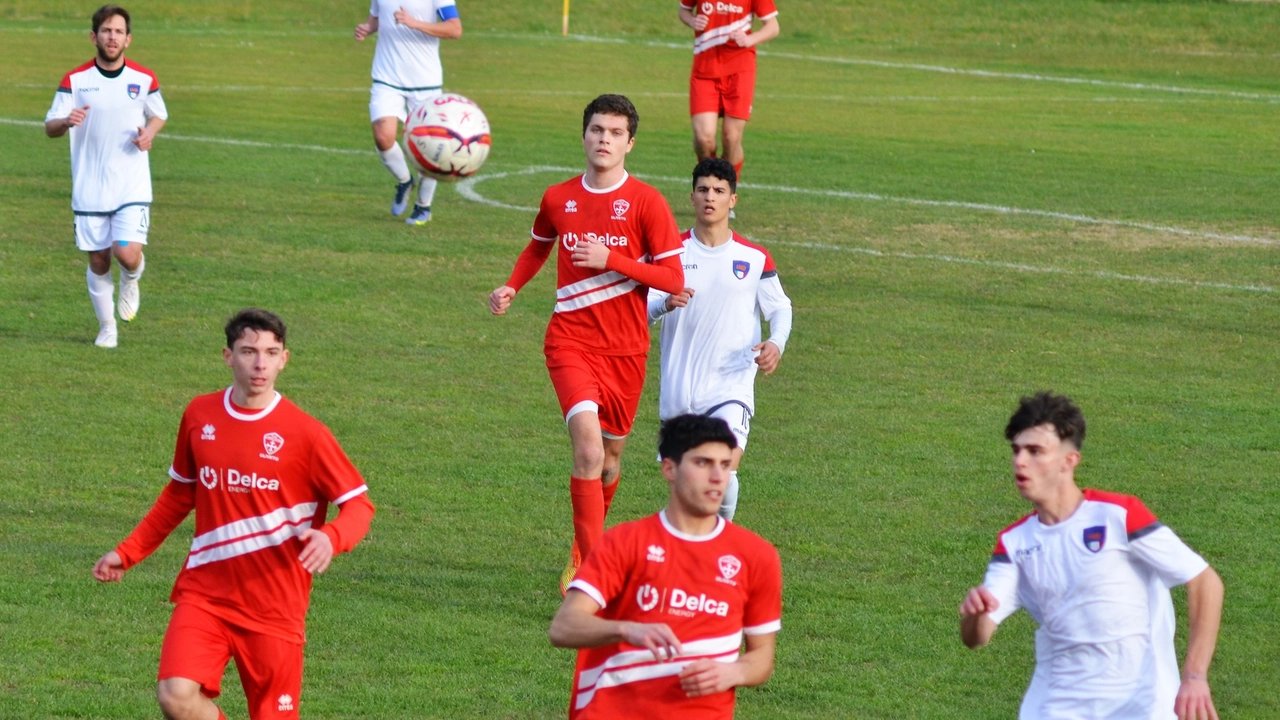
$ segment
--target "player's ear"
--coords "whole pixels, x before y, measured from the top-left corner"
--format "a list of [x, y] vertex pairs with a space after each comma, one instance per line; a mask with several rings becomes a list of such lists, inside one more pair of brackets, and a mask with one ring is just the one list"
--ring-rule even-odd
[[290, 355], [289, 349], [285, 348], [282, 353], [282, 357], [281, 368], [282, 369], [287, 365]]
[[735, 191], [735, 193], [731, 193], [729, 201], [729, 205], [731, 209], [736, 206], [736, 202], [738, 201], [738, 196]]
[[222, 350], [225, 364], [229, 367], [233, 366], [232, 365], [232, 358], [233, 354], [232, 349], [224, 347]]
[[1080, 451], [1075, 449], [1072, 449], [1067, 452], [1064, 459], [1067, 464], [1069, 469], [1073, 470], [1080, 464], [1082, 457]]
[[663, 476], [669, 483], [675, 481], [677, 464], [676, 461], [670, 458], [663, 458], [661, 464], [661, 468]]

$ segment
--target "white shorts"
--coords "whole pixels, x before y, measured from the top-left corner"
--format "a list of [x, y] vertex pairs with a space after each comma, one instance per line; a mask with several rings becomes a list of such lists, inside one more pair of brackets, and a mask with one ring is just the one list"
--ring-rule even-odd
[[406, 120], [410, 112], [421, 104], [442, 94], [441, 89], [429, 90], [401, 90], [378, 82], [373, 82], [371, 89], [369, 108], [371, 123], [386, 117], [397, 117], [402, 123]]
[[737, 439], [739, 449], [745, 451], [750, 429], [751, 414], [745, 405], [738, 402], [730, 401], [714, 408], [706, 414], [712, 417], [724, 420], [728, 425], [730, 430]]
[[77, 249], [88, 252], [102, 251], [110, 248], [113, 243], [123, 244], [132, 243], [147, 244], [147, 237], [149, 226], [149, 205], [127, 205], [110, 214], [75, 215], [74, 222]]

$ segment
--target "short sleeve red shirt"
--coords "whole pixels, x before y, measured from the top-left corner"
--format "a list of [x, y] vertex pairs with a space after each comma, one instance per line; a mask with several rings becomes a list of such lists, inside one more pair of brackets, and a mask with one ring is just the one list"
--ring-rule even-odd
[[693, 76], [701, 78], [719, 78], [754, 69], [756, 60], [756, 48], [741, 48], [728, 38], [739, 30], [751, 31], [753, 18], [768, 19], [776, 16], [778, 12], [773, 0], [734, 0], [727, 2], [716, 0], [681, 0], [682, 7], [699, 15], [708, 16], [707, 27], [695, 36], [694, 51]]
[[680, 640], [684, 654], [671, 661], [657, 662], [649, 650], [622, 643], [579, 650], [569, 716], [575, 720], [627, 717], [677, 717], [690, 720], [727, 720], [733, 718], [734, 690], [692, 699], [681, 689], [678, 674], [690, 663], [706, 658], [731, 663], [738, 658], [744, 635], [775, 634], [781, 627], [781, 567], [777, 550], [764, 539], [734, 524], [721, 521], [714, 532], [705, 536], [689, 536], [671, 527], [662, 513], [612, 528], [580, 568], [570, 588], [585, 592], [603, 607], [597, 614], [605, 619], [667, 624]]
[[278, 394], [271, 406], [257, 412], [234, 407], [228, 390], [196, 397], [186, 409], [180, 425], [170, 478], [195, 486], [195, 532], [190, 551], [173, 589], [171, 601], [195, 604], [231, 624], [253, 631], [302, 643], [312, 578], [297, 559], [304, 546], [297, 536], [324, 524], [329, 503], [340, 504], [367, 491], [364, 481], [326, 426]]
[[651, 262], [683, 252], [679, 231], [666, 199], [655, 188], [628, 175], [616, 186], [601, 191], [587, 187], [583, 175], [546, 189], [531, 233], [535, 240], [557, 243], [557, 300], [555, 310], [546, 332], [547, 348], [572, 348], [604, 355], [635, 355], [647, 353], [650, 342], [647, 321], [647, 287], [616, 271], [574, 267], [571, 254], [579, 241], [596, 241], [606, 244], [612, 252], [637, 261]]

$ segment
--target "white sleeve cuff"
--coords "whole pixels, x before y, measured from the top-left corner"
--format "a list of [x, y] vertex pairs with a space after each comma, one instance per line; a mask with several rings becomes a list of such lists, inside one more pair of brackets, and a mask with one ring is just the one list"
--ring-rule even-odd
[[583, 580], [575, 579], [570, 584], [567, 589], [570, 590], [576, 589], [584, 593], [590, 597], [599, 605], [601, 609], [605, 608], [607, 604], [601, 592], [595, 587]]
[[339, 506], [351, 499], [368, 491], [367, 485], [363, 484], [362, 485], [342, 495], [333, 501], [334, 504]]
[[781, 624], [780, 619], [776, 619], [759, 625], [742, 628], [744, 635], [761, 635], [775, 633], [781, 629]]
[[175, 469], [171, 466], [168, 471], [168, 475], [172, 480], [187, 484], [195, 483], [195, 480], [186, 478], [177, 473]]

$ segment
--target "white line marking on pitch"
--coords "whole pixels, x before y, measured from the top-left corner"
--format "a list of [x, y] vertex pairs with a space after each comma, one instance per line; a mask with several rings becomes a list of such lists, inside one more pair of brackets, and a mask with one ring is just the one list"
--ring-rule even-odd
[[[163, 139], [225, 145], [277, 149], [287, 149], [350, 155], [368, 155], [369, 151], [351, 149], [333, 148], [315, 145], [284, 143], [279, 143], [198, 136], [190, 136], [167, 133], [161, 133], [157, 139]], [[0, 124], [44, 127], [44, 122], [20, 120], [7, 118], [0, 118]]]

